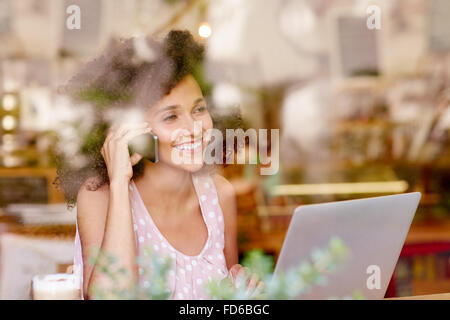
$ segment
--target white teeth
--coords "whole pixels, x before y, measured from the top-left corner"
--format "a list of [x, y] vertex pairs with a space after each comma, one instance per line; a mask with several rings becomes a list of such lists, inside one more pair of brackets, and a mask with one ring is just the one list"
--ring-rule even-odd
[[181, 150], [192, 150], [197, 148], [201, 145], [201, 141], [197, 142], [189, 144], [188, 143], [180, 145], [175, 146], [176, 149]]

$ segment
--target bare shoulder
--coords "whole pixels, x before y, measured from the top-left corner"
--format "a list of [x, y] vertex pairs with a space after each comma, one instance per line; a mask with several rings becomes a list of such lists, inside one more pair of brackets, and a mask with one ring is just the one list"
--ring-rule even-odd
[[222, 176], [218, 174], [213, 174], [212, 178], [216, 187], [217, 192], [220, 206], [222, 210], [225, 222], [225, 226], [228, 227], [234, 228], [236, 221], [237, 216], [236, 199], [236, 194], [233, 186], [227, 179]]
[[219, 197], [219, 201], [226, 203], [230, 203], [230, 200], [233, 204], [235, 202], [236, 194], [233, 186], [227, 179], [222, 176], [218, 174], [213, 174], [212, 178], [216, 187], [217, 192]]
[[78, 217], [86, 215], [93, 212], [98, 212], [97, 217], [99, 213], [102, 216], [102, 213], [106, 214], [109, 198], [109, 187], [107, 183], [104, 184], [99, 187], [95, 187], [98, 185], [98, 179], [93, 177], [87, 179], [81, 186], [78, 192], [77, 199], [77, 211]]

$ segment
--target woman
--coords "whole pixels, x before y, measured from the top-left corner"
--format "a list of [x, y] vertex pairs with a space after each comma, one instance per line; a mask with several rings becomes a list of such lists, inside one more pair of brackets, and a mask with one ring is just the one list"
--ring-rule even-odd
[[[118, 83], [132, 93], [139, 105], [146, 109], [142, 124], [124, 124], [112, 126], [108, 131], [100, 151], [103, 161], [94, 175], [85, 180], [77, 194], [77, 228], [75, 265], [82, 274], [84, 296], [89, 297], [91, 287], [109, 287], [111, 281], [102, 273], [98, 263], [88, 263], [89, 253], [88, 248], [93, 247], [118, 258], [119, 263], [131, 276], [127, 282], [122, 284], [124, 288], [135, 282], [147, 287], [151, 286], [143, 275], [143, 270], [136, 265], [136, 257], [141, 256], [145, 247], [162, 256], [170, 256], [173, 262], [167, 276], [172, 299], [209, 299], [205, 286], [209, 280], [230, 277], [234, 284], [243, 279], [250, 295], [259, 293], [264, 285], [255, 275], [251, 275], [237, 263], [238, 257], [235, 196], [231, 184], [221, 176], [212, 173], [201, 163], [174, 162], [173, 155], [189, 156], [205, 148], [208, 143], [204, 133], [214, 125], [198, 83], [195, 78], [195, 64], [203, 53], [203, 48], [196, 43], [188, 31], [171, 31], [161, 44], [147, 38], [148, 50], [140, 49], [149, 60], [138, 68], [129, 68], [125, 77], [118, 75], [117, 69], [133, 57], [116, 55], [112, 64], [105, 57], [88, 65], [84, 72], [88, 85], [93, 86], [100, 83], [103, 89], [112, 91], [114, 87], [111, 83]], [[159, 142], [159, 161], [155, 164], [137, 153], [129, 155], [128, 144], [134, 137], [150, 133], [157, 135]], [[95, 76], [99, 65], [103, 68], [110, 66], [113, 72], [103, 72], [101, 76]], [[202, 132], [201, 136], [194, 132], [194, 122], [201, 124]], [[122, 52], [129, 54], [129, 41], [119, 47]]]

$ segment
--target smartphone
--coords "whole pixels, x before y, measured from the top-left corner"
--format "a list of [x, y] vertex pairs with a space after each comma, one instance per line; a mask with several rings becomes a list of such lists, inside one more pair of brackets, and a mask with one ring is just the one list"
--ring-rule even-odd
[[149, 160], [154, 163], [156, 163], [159, 161], [158, 152], [158, 137], [151, 133], [143, 134], [136, 137], [132, 139], [129, 143], [129, 149], [130, 155], [136, 152], [143, 156], [145, 158]]

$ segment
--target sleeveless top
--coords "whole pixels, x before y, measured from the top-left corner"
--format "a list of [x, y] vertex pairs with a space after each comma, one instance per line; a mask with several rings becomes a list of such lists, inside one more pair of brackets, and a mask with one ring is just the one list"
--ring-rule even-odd
[[[205, 286], [210, 281], [214, 279], [220, 280], [229, 275], [224, 255], [224, 223], [222, 210], [219, 204], [218, 197], [213, 180], [208, 173], [201, 172], [192, 174], [192, 181], [198, 198], [203, 219], [208, 231], [208, 238], [201, 252], [195, 256], [189, 256], [180, 252], [171, 245], [158, 229], [146, 207], [133, 180], [131, 180], [129, 187], [130, 200], [137, 252], [142, 261], [151, 261], [145, 259], [146, 249], [161, 257], [170, 257], [171, 264], [167, 277], [168, 288], [171, 292], [170, 299], [209, 299]], [[75, 242], [74, 271], [80, 279], [82, 289], [83, 273], [82, 249], [77, 226]], [[152, 288], [145, 274], [152, 271], [143, 265], [139, 266], [139, 284], [144, 288]]]

